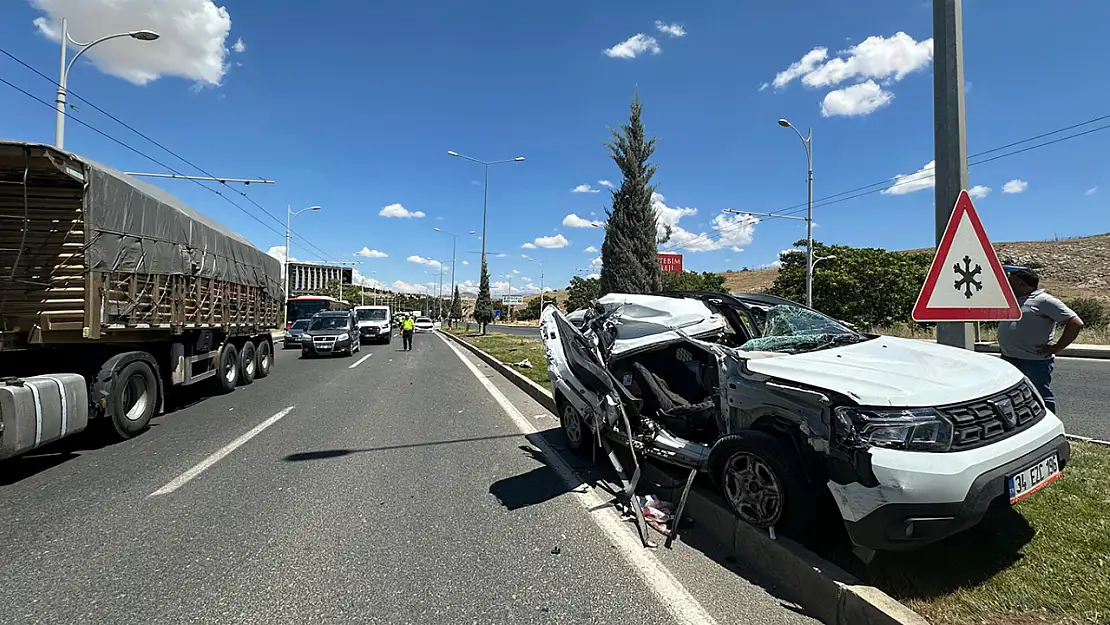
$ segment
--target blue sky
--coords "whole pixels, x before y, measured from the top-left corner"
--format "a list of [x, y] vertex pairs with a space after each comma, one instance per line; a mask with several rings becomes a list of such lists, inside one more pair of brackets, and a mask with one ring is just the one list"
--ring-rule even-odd
[[[229, 189], [222, 192], [273, 228], [273, 232], [209, 191], [182, 180], [159, 183], [191, 205], [221, 220], [264, 250], [283, 245], [284, 207], [324, 206], [295, 220], [294, 229], [329, 257], [294, 239], [293, 258], [356, 261], [362, 276], [415, 291], [439, 277], [438, 267], [413, 260], [451, 261], [451, 237], [432, 230], [481, 230], [482, 166], [446, 155], [450, 149], [485, 161], [523, 156], [527, 160], [490, 168], [488, 245], [494, 280], [539, 286], [540, 268], [521, 254], [545, 261], [545, 285], [562, 288], [577, 270], [588, 274], [605, 232], [563, 225], [603, 218], [609, 195], [601, 180], [619, 184], [620, 175], [602, 144], [638, 89], [648, 132], [658, 137], [656, 156], [660, 215], [676, 224], [676, 238], [661, 249], [684, 253], [686, 269], [717, 271], [767, 265], [804, 233], [803, 222], [777, 218], [753, 224], [720, 213], [725, 208], [771, 213], [805, 202], [805, 153], [796, 135], [775, 123], [781, 116], [814, 131], [815, 193], [817, 198], [922, 170], [932, 159], [931, 10], [923, 0], [799, 1], [788, 16], [779, 3], [626, 1], [546, 3], [501, 0], [315, 3], [253, 0], [8, 0], [0, 10], [0, 47], [53, 78], [58, 72], [58, 45], [48, 37], [64, 14], [78, 40], [129, 29], [152, 28], [163, 35], [159, 42], [111, 41], [93, 50], [73, 70], [68, 87], [214, 175], [276, 179], [244, 189], [271, 217]], [[964, 4], [968, 146], [973, 154], [1108, 113], [1106, 78], [1098, 71], [1110, 2], [1074, 0], [1064, 12], [1029, 1], [968, 0]], [[1096, 133], [971, 168], [971, 184], [991, 189], [976, 202], [990, 237], [997, 241], [1075, 236], [1110, 231], [1105, 145], [1109, 133]], [[827, 242], [901, 249], [932, 245], [932, 190], [912, 180], [891, 191], [815, 208], [816, 237]], [[67, 125], [66, 148], [125, 170], [160, 171], [165, 169], [75, 123], [81, 119], [186, 174], [201, 173], [70, 96], [77, 107]], [[0, 83], [0, 137], [51, 143], [53, 111]], [[0, 54], [0, 76], [47, 101], [54, 99], [51, 84]], [[459, 237], [457, 281], [477, 280], [479, 239]], [[388, 255], [377, 258], [353, 255], [363, 249]], [[571, 192], [581, 184], [601, 192]]]

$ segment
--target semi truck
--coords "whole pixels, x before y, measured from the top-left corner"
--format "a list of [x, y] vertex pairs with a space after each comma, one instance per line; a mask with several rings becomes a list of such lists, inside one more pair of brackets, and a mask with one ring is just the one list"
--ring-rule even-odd
[[251, 245], [246, 239], [188, 206], [164, 190], [92, 160], [42, 144], [0, 140], [0, 460], [15, 457], [81, 431], [98, 421], [125, 439], [147, 430], [151, 418], [164, 409], [173, 393], [183, 387], [205, 383], [211, 393], [224, 393], [267, 376], [275, 363], [271, 331], [281, 327], [284, 301], [279, 261]]

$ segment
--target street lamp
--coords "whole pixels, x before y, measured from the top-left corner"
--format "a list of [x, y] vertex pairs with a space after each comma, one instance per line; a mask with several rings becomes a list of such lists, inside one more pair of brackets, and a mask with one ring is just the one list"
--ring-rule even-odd
[[[287, 300], [290, 295], [290, 279], [289, 270], [290, 246], [291, 222], [297, 215], [307, 211], [319, 211], [323, 207], [316, 205], [308, 207], [295, 212], [291, 211], [291, 206], [287, 205], [287, 220], [285, 236], [285, 258], [284, 262], [285, 286], [285, 295]], [[288, 306], [286, 306], [285, 319], [285, 326], [289, 327], [288, 310]]]
[[[64, 128], [68, 75], [75, 62], [86, 52], [94, 46], [105, 41], [118, 38], [128, 37], [141, 41], [154, 41], [160, 37], [159, 33], [149, 30], [141, 30], [117, 33], [99, 38], [87, 43], [80, 43], [68, 35], [68, 19], [62, 18], [60, 74], [56, 97], [56, 137], [55, 144], [58, 149], [64, 149]], [[76, 55], [67, 63], [67, 41], [80, 49]]]
[[541, 273], [540, 298], [540, 309], [542, 313], [544, 302], [544, 262], [531, 257], [527, 257], [530, 262], [534, 262], [540, 265]]
[[449, 156], [456, 157], [471, 161], [480, 164], [484, 166], [484, 178], [483, 189], [484, 193], [483, 202], [482, 232], [481, 236], [482, 246], [481, 259], [484, 265], [486, 258], [487, 218], [488, 192], [488, 181], [489, 167], [492, 165], [524, 161], [525, 157], [519, 156], [511, 159], [507, 159], [492, 161], [483, 161], [466, 156], [453, 151], [448, 151]]
[[813, 172], [812, 149], [812, 127], [808, 131], [808, 135], [803, 137], [798, 129], [785, 119], [778, 119], [778, 125], [793, 129], [801, 140], [806, 150], [808, 171], [807, 228], [807, 253], [806, 276], [806, 305], [812, 308], [812, 291], [813, 269], [814, 264], [812, 231], [813, 221]]
[[[444, 233], [453, 237], [452, 250], [451, 279], [451, 297], [454, 298], [455, 282], [455, 273], [456, 255], [457, 237], [460, 235], [443, 230], [438, 227], [433, 227], [434, 231]], [[474, 235], [476, 231], [472, 230], [467, 233], [469, 235]], [[483, 249], [484, 247], [484, 240], [483, 242]]]

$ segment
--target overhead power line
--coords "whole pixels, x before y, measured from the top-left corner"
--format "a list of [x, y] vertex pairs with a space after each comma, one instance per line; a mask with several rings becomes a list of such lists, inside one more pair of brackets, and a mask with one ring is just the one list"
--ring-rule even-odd
[[[285, 224], [264, 207], [244, 192], [230, 186], [227, 180], [219, 178], [142, 132], [78, 94], [67, 88], [69, 94], [166, 152], [241, 196], [282, 228]], [[80, 124], [139, 155], [184, 178], [185, 174], [149, 155], [108, 134], [75, 116], [68, 116]], [[219, 196], [277, 235], [283, 237], [285, 233], [273, 229], [216, 189], [195, 180], [189, 180], [195, 184]], [[56, 87], [61, 86], [57, 82], [5, 49], [0, 48], [1, 53]], [[324, 251], [302, 235], [290, 230], [290, 234], [323, 256], [337, 262], [343, 262]], [[1, 82], [30, 98], [52, 109], [56, 106], [4, 79], [0, 78]]]
[[[894, 179], [890, 178], [819, 198], [814, 201], [814, 208], [826, 207], [905, 185], [917, 183], [934, 178], [936, 173], [917, 172]], [[1103, 121], [1110, 120], [1110, 113], [1053, 130], [970, 155], [969, 160], [992, 154]], [[969, 167], [984, 164], [1109, 129], [1110, 123], [1024, 147], [969, 163]], [[666, 252], [681, 249], [685, 249], [699, 241], [716, 242], [723, 238], [723, 234], [736, 228], [749, 225], [745, 220], [723, 226], [717, 230], [718, 236], [714, 238], [705, 233], [683, 243], [670, 246], [659, 251]], [[778, 216], [788, 217], [806, 211], [807, 203], [801, 203], [772, 211], [766, 214], [766, 219], [772, 219]]]

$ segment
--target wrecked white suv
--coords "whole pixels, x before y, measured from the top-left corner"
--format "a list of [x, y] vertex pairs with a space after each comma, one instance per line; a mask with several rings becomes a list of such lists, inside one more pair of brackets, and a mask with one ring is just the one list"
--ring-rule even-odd
[[562, 428], [570, 448], [580, 452], [606, 439], [654, 460], [709, 473], [736, 515], [750, 524], [797, 536], [806, 534], [830, 492], [854, 544], [864, 550], [905, 550], [924, 546], [977, 524], [992, 505], [1010, 505], [1058, 478], [1071, 453], [1061, 423], [1017, 369], [995, 357], [926, 342], [864, 334], [817, 311], [767, 295], [691, 293], [655, 295], [608, 294], [589, 309], [565, 316], [550, 305], [541, 314], [541, 331]]

